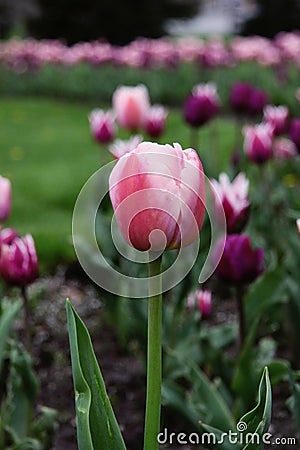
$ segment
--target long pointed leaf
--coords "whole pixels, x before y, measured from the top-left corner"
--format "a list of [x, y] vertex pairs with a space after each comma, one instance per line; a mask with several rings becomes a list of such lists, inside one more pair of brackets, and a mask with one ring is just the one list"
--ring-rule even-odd
[[19, 300], [13, 303], [9, 302], [3, 302], [2, 307], [2, 314], [0, 317], [0, 375], [1, 373], [2, 366], [4, 354], [4, 350], [6, 343], [7, 338], [9, 334], [12, 323], [18, 312], [20, 311], [22, 304]]
[[76, 403], [77, 427], [78, 446], [80, 450], [126, 450], [124, 442], [105, 388], [104, 382], [93, 349], [90, 337], [86, 327], [77, 314], [68, 300], [67, 303], [67, 315], [70, 344], [73, 375]]

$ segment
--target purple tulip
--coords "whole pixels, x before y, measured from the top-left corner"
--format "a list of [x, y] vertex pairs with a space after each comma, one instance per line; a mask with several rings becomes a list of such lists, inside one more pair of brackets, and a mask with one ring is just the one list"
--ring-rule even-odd
[[25, 286], [33, 282], [38, 276], [38, 261], [34, 241], [31, 235], [28, 234], [24, 237], [17, 237], [8, 240], [8, 242], [2, 244], [0, 248], [0, 273], [4, 279], [8, 284], [20, 286]]
[[273, 153], [272, 149], [273, 135], [273, 128], [268, 124], [258, 124], [260, 125], [248, 126], [244, 127], [243, 131], [244, 135], [244, 150], [248, 158], [253, 162], [257, 164], [263, 164], [272, 157]]
[[252, 89], [252, 90], [249, 97], [248, 112], [252, 115], [258, 115], [262, 113], [264, 108], [267, 104], [268, 103], [268, 99], [267, 95], [263, 90], [257, 89]]
[[289, 136], [291, 140], [295, 143], [298, 149], [299, 152], [300, 148], [300, 118], [295, 118], [291, 120], [289, 132]]
[[0, 222], [4, 222], [8, 217], [10, 213], [11, 207], [11, 185], [10, 181], [6, 178], [0, 176]]
[[113, 140], [115, 136], [116, 132], [116, 127], [114, 117], [111, 111], [106, 112], [100, 109], [94, 109], [89, 116], [89, 120], [92, 134], [95, 140], [100, 143], [107, 143]]
[[157, 138], [164, 132], [166, 121], [168, 114], [167, 110], [162, 106], [160, 105], [153, 105], [149, 110], [145, 121], [145, 125], [144, 125], [146, 133], [152, 138]]
[[194, 127], [199, 127], [210, 121], [218, 112], [220, 108], [220, 103], [216, 87], [213, 83], [209, 83], [205, 84], [200, 84], [194, 87], [191, 95], [187, 97], [184, 107], [184, 117], [187, 123]]
[[[264, 272], [264, 253], [262, 248], [254, 249], [252, 248], [250, 238], [248, 235], [242, 235], [234, 234], [226, 236], [226, 239], [223, 253], [215, 273], [223, 280], [229, 283], [239, 285], [251, 283]], [[217, 246], [224, 246], [224, 240], [223, 237], [217, 244], [216, 250], [213, 255], [218, 253], [217, 250]]]
[[233, 110], [237, 113], [248, 113], [249, 109], [249, 99], [253, 88], [249, 83], [245, 82], [238, 82], [232, 87], [230, 95], [230, 104]]
[[219, 177], [219, 181], [215, 180], [211, 181], [213, 189], [212, 191], [213, 195], [215, 215], [217, 220], [223, 216], [223, 211], [225, 215], [227, 227], [227, 232], [230, 234], [240, 232], [247, 223], [249, 216], [249, 207], [250, 205], [248, 196], [249, 186], [249, 180], [245, 177], [244, 173], [239, 173], [231, 183], [227, 174], [221, 173]]

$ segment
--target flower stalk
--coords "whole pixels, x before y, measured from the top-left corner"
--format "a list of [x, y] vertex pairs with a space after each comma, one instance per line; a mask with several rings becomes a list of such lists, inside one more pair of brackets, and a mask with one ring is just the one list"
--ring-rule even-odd
[[161, 274], [162, 268], [162, 255], [153, 261], [149, 262], [149, 288], [148, 311], [148, 344], [147, 367], [147, 382], [146, 405], [145, 425], [144, 436], [144, 450], [158, 450], [158, 445], [157, 437], [160, 429], [161, 395], [162, 363], [162, 295], [161, 291], [162, 285], [162, 278]]

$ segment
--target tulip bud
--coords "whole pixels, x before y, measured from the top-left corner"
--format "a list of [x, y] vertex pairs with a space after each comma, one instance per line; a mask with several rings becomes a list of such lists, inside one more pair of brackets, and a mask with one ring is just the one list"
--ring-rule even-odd
[[286, 131], [288, 123], [289, 113], [288, 108], [284, 106], [277, 106], [267, 105], [264, 109], [263, 114], [264, 112], [264, 121], [269, 124], [273, 127], [273, 131], [275, 135], [279, 135], [284, 133]]
[[264, 261], [264, 254], [263, 249], [253, 249], [251, 245], [250, 237], [246, 235], [241, 235], [233, 234], [226, 237], [224, 246], [224, 239], [222, 238], [216, 245], [216, 247], [213, 253], [213, 260], [215, 259], [215, 255], [219, 254], [219, 246], [224, 247], [224, 250], [216, 270], [216, 274], [223, 280], [229, 283], [239, 285], [247, 284], [252, 282], [264, 272], [263, 259]]
[[116, 160], [128, 153], [135, 149], [142, 141], [142, 136], [140, 135], [134, 135], [128, 140], [124, 140], [118, 139], [113, 142], [109, 147], [109, 150]]
[[6, 178], [0, 176], [0, 222], [4, 222], [8, 217], [10, 213], [11, 207], [11, 185], [10, 181]]
[[209, 316], [211, 314], [212, 306], [212, 295], [211, 291], [207, 290], [197, 290], [196, 293], [197, 306], [199, 311], [201, 315], [201, 317], [205, 318]]
[[245, 139], [244, 140], [244, 150], [248, 158], [253, 162], [257, 164], [263, 164], [272, 157], [272, 147], [273, 131], [272, 127], [268, 124], [261, 124], [257, 125], [244, 127], [243, 131]]
[[110, 175], [109, 184], [110, 195], [117, 223], [124, 239], [135, 248], [142, 251], [151, 249], [159, 251], [161, 250], [177, 248], [191, 244], [198, 236], [203, 222], [205, 210], [205, 188], [203, 168], [196, 151], [192, 149], [183, 150], [179, 144], [169, 145], [161, 145], [149, 142], [143, 142], [135, 149], [118, 160]]
[[285, 138], [279, 138], [274, 141], [273, 148], [273, 153], [275, 158], [281, 160], [283, 160], [291, 158], [297, 155], [298, 153], [296, 145], [289, 139]]
[[135, 131], [140, 128], [143, 127], [150, 107], [149, 93], [145, 85], [139, 85], [135, 87], [120, 86], [114, 93], [112, 101], [115, 114], [119, 125], [131, 131]]
[[191, 95], [187, 97], [184, 107], [184, 116], [187, 123], [194, 127], [199, 127], [210, 121], [218, 112], [220, 108], [220, 101], [217, 92], [216, 86], [212, 83], [208, 83], [206, 84], [200, 84], [194, 87]]
[[110, 111], [105, 112], [105, 111], [98, 109], [94, 109], [89, 116], [89, 120], [92, 134], [95, 140], [100, 143], [107, 143], [111, 141], [114, 137], [116, 133], [116, 128], [114, 118], [112, 112]]
[[0, 272], [5, 281], [9, 284], [20, 286], [25, 286], [33, 282], [38, 277], [38, 261], [34, 242], [32, 236], [28, 234], [24, 237], [16, 237], [9, 242], [1, 244], [0, 253]]
[[148, 114], [146, 118], [145, 125], [145, 130], [148, 135], [153, 138], [157, 138], [164, 132], [165, 126], [166, 121], [168, 113], [166, 109], [162, 106], [158, 105], [154, 105], [149, 109]]
[[230, 234], [240, 232], [247, 222], [249, 215], [249, 207], [250, 205], [248, 196], [249, 186], [249, 181], [243, 173], [238, 174], [231, 184], [227, 174], [221, 173], [219, 177], [219, 182], [215, 180], [212, 180], [212, 190], [214, 202], [214, 208], [217, 221], [221, 217], [223, 217], [223, 211], [225, 215], [227, 227], [227, 232]]
[[289, 136], [292, 141], [296, 144], [298, 151], [300, 150], [300, 118], [295, 118], [291, 120], [289, 132]]

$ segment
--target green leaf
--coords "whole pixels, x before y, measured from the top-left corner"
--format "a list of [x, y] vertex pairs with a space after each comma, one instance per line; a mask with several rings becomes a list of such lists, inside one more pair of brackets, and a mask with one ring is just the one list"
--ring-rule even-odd
[[236, 371], [233, 380], [232, 386], [239, 400], [238, 403], [237, 414], [239, 415], [243, 411], [247, 410], [253, 406], [256, 393], [257, 385], [259, 376], [256, 371], [255, 348], [254, 344], [257, 333], [258, 324], [258, 320], [255, 320], [245, 342], [236, 365]]
[[[229, 436], [228, 431], [226, 433], [223, 431], [200, 422], [199, 424], [202, 431], [203, 431], [201, 439], [203, 444], [207, 445], [215, 450], [232, 450], [234, 444], [234, 450], [241, 450], [243, 445], [236, 443], [233, 444], [232, 440]], [[235, 430], [235, 426], [232, 430]]]
[[[268, 430], [271, 419], [272, 398], [271, 387], [267, 366], [264, 370], [259, 387], [258, 402], [254, 409], [249, 412], [242, 417], [237, 425], [222, 431], [221, 430], [200, 422], [200, 427], [203, 432], [210, 434], [208, 435], [202, 434], [202, 444], [211, 444], [208, 446], [216, 450], [232, 450], [233, 446], [235, 450], [262, 450], [264, 443], [262, 437]], [[253, 437], [253, 442], [251, 442], [251, 437]], [[203, 439], [210, 439], [209, 441]]]
[[77, 314], [68, 300], [66, 305], [70, 345], [73, 376], [75, 392], [75, 396], [77, 423], [77, 430], [78, 446], [79, 450], [125, 450], [126, 448], [105, 388], [104, 382], [93, 349], [90, 337], [86, 327]]
[[272, 404], [272, 397], [271, 384], [270, 382], [268, 369], [269, 368], [265, 367], [262, 376], [259, 387], [258, 402], [256, 406], [249, 412], [244, 415], [239, 421], [237, 427], [239, 430], [239, 424], [245, 424], [245, 428], [244, 435], [247, 435], [249, 433], [255, 434], [259, 436], [259, 443], [254, 438], [254, 442], [250, 442], [243, 447], [243, 450], [261, 450], [263, 447], [263, 441], [262, 436], [268, 431], [270, 424], [271, 420]]
[[4, 301], [2, 301], [2, 313], [0, 319], [0, 376], [1, 374], [2, 366], [4, 355], [4, 351], [8, 335], [9, 335], [12, 323], [20, 309], [21, 309], [22, 305], [21, 301], [17, 301], [13, 303]]
[[193, 390], [195, 393], [195, 397], [197, 401], [201, 401], [201, 406], [205, 405], [204, 417], [201, 418], [212, 426], [220, 428], [222, 430], [226, 431], [234, 428], [234, 421], [230, 412], [225, 402], [219, 393], [217, 388], [198, 367], [192, 366], [192, 369], [190, 379], [193, 385]]
[[250, 289], [248, 293], [245, 297], [245, 314], [248, 324], [252, 324], [254, 320], [261, 317], [268, 309], [272, 309], [276, 304], [285, 302], [287, 299], [285, 290], [285, 286], [283, 281], [285, 276], [284, 267], [278, 267], [274, 271], [265, 273]]

